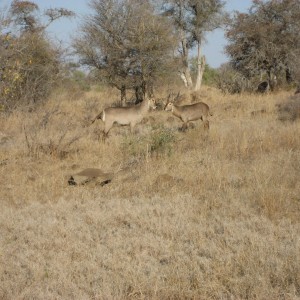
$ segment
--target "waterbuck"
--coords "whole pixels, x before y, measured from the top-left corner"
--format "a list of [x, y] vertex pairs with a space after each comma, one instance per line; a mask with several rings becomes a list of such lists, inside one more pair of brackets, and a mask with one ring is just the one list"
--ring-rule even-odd
[[147, 98], [142, 102], [132, 107], [112, 107], [106, 108], [98, 115], [96, 117], [92, 122], [92, 125], [97, 119], [101, 119], [104, 123], [104, 132], [105, 138], [115, 122], [120, 125], [129, 125], [132, 133], [135, 125], [142, 121], [142, 120], [149, 110], [151, 108], [156, 110], [156, 104], [154, 98], [149, 98], [145, 97]]
[[207, 119], [208, 115], [213, 116], [210, 112], [209, 107], [206, 103], [200, 102], [188, 105], [179, 106], [174, 104], [173, 101], [169, 101], [169, 98], [164, 109], [166, 111], [170, 111], [177, 117], [181, 119], [184, 124], [183, 124], [182, 128], [183, 130], [187, 129], [188, 125], [188, 122], [193, 121], [195, 121], [201, 119], [204, 123], [205, 128], [209, 129], [209, 123]]

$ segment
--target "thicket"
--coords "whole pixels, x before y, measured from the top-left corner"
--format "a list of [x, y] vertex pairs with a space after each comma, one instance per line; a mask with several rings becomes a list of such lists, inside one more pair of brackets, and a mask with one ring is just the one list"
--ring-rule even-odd
[[[254, 0], [253, 4], [247, 13], [235, 12], [234, 16], [228, 20], [226, 31], [226, 36], [229, 42], [225, 49], [230, 58], [230, 67], [224, 75], [224, 68], [221, 77], [222, 85], [227, 87], [226, 89], [231, 92], [240, 92], [244, 90], [256, 90], [257, 84], [264, 79], [268, 84], [270, 89], [273, 90], [278, 86], [288, 85], [293, 83], [299, 84], [300, 80], [299, 74], [300, 46], [300, 5], [299, 0], [260, 1]], [[232, 78], [231, 82], [228, 78]]]
[[[46, 33], [46, 29], [50, 23], [61, 17], [72, 17], [73, 13], [64, 9], [49, 9], [43, 14], [38, 14], [39, 8], [35, 3], [27, 1], [13, 1], [7, 14], [0, 16], [0, 104], [2, 109], [12, 109], [21, 105], [30, 105], [39, 103], [47, 98], [53, 87], [60, 77], [61, 65], [61, 52], [57, 46], [51, 42]], [[40, 21], [43, 19], [48, 21], [44, 24]]]

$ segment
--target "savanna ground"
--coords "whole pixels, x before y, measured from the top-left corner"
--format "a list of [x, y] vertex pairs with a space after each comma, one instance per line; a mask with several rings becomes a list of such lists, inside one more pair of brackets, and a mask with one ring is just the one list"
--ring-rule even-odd
[[[101, 138], [102, 120], [90, 125], [90, 120], [105, 107], [111, 104], [118, 97], [108, 90], [86, 92], [72, 91], [57, 91], [44, 106], [33, 112], [16, 111], [0, 117], [0, 199], [1, 203], [0, 228], [0, 299], [300, 299], [300, 120], [282, 122], [276, 104], [286, 102], [292, 91], [266, 95], [253, 95], [225, 96], [213, 89], [204, 87], [200, 97], [212, 108], [209, 132], [205, 131], [200, 121], [195, 123], [195, 127], [183, 133], [177, 130], [181, 123], [168, 112], [160, 111], [151, 112], [145, 122], [136, 127], [135, 134], [131, 135], [128, 127], [113, 127], [105, 144]], [[106, 172], [117, 172], [112, 182], [103, 186], [96, 185], [68, 186], [69, 175], [89, 167], [99, 168]]]

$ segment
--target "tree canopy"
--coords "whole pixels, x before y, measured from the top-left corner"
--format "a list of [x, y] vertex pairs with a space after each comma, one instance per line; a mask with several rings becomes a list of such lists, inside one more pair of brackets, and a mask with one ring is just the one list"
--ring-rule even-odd
[[226, 51], [234, 68], [243, 74], [247, 79], [265, 73], [269, 82], [272, 83], [272, 79], [276, 76], [277, 78], [285, 74], [286, 80], [291, 82], [294, 71], [295, 62], [299, 60], [300, 38], [300, 2], [297, 0], [276, 0], [264, 1], [254, 0], [252, 6], [247, 13], [236, 12], [228, 24], [226, 35], [230, 44], [226, 47]]
[[91, 67], [98, 69], [100, 74], [105, 78], [108, 83], [122, 91], [122, 98], [125, 98], [124, 91], [131, 88], [142, 87], [145, 93], [148, 86], [154, 81], [162, 70], [166, 69], [174, 47], [174, 41], [170, 26], [165, 18], [154, 13], [154, 7], [148, 1], [128, 0], [117, 1], [113, 0], [91, 0], [90, 5], [93, 10], [93, 14], [88, 16], [84, 21], [81, 30], [81, 34], [75, 39], [74, 46], [81, 59], [82, 63]]
[[179, 68], [179, 71], [183, 80], [188, 88], [193, 88], [193, 82], [190, 73], [189, 58], [191, 49], [197, 46], [197, 75], [195, 87], [195, 91], [200, 88], [205, 65], [205, 59], [202, 55], [202, 45], [205, 39], [205, 34], [221, 26], [224, 22], [225, 14], [223, 10], [224, 4], [226, 2], [219, 0], [163, 0], [162, 10], [163, 14], [171, 19], [174, 27], [175, 33], [179, 36], [180, 44], [178, 49], [181, 59], [181, 64]]
[[[13, 108], [20, 105], [36, 103], [46, 98], [57, 79], [60, 69], [60, 51], [50, 41], [47, 37], [45, 30], [50, 23], [59, 18], [65, 16], [70, 17], [75, 14], [67, 10], [56, 8], [48, 10], [43, 14], [40, 13], [38, 5], [29, 1], [14, 0], [11, 5], [7, 15], [2, 14], [0, 17], [0, 104], [6, 108]], [[47, 23], [43, 23], [46, 19]]]

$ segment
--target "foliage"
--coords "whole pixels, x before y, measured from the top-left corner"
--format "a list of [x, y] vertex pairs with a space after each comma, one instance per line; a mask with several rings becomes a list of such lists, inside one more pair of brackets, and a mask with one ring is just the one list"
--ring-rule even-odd
[[89, 91], [91, 88], [90, 84], [89, 83], [85, 73], [84, 72], [79, 70], [75, 70], [72, 75], [72, 79], [81, 89], [85, 91]]
[[127, 156], [132, 157], [136, 159], [145, 159], [148, 157], [158, 157], [167, 155], [167, 156], [171, 155], [173, 148], [174, 143], [176, 139], [174, 133], [169, 129], [159, 126], [154, 128], [151, 134], [144, 136], [125, 136], [123, 141], [122, 148], [122, 152]]
[[298, 0], [293, 0], [261, 1], [255, 0], [248, 13], [242, 13], [236, 12], [232, 19], [228, 23], [226, 34], [230, 44], [226, 47], [226, 53], [230, 56], [233, 67], [240, 72], [248, 79], [266, 73], [271, 86], [275, 84], [272, 79], [277, 78], [284, 74], [287, 81], [291, 81], [294, 61], [299, 60], [300, 36], [300, 5]]
[[180, 57], [180, 64], [178, 65], [178, 69], [184, 82], [187, 87], [191, 88], [193, 85], [189, 67], [189, 51], [196, 46], [198, 47], [197, 62], [197, 75], [195, 88], [198, 89], [200, 88], [203, 72], [203, 68], [205, 67], [201, 53], [202, 42], [204, 42], [205, 34], [219, 27], [223, 24], [225, 14], [223, 13], [224, 2], [220, 0], [207, 0], [203, 1], [191, 0], [183, 0], [179, 1], [175, 0], [164, 0], [162, 8], [163, 14], [172, 20], [175, 34], [180, 37], [180, 41], [178, 49]]
[[231, 94], [240, 93], [246, 91], [252, 91], [254, 88], [252, 82], [247, 78], [240, 72], [236, 70], [229, 64], [224, 64], [219, 68], [215, 77], [215, 81], [217, 86], [223, 93], [227, 93]]
[[75, 86], [79, 88], [80, 90], [85, 91], [90, 91], [91, 89], [92, 79], [81, 69], [79, 64], [71, 62], [69, 63], [64, 65], [65, 69], [65, 75], [64, 73], [65, 83], [63, 84], [68, 84], [75, 87]]
[[44, 99], [50, 93], [51, 89], [57, 78], [59, 71], [59, 54], [56, 50], [51, 48], [50, 44], [41, 36], [35, 33], [25, 33], [18, 37], [12, 37], [9, 35], [3, 37], [7, 46], [1, 49], [0, 60], [2, 64], [2, 69], [0, 81], [0, 87], [1, 103], [9, 109], [22, 104], [32, 104]]
[[[13, 1], [9, 14], [0, 20], [0, 62], [1, 66], [0, 73], [0, 103], [7, 109], [11, 109], [17, 106], [22, 105], [34, 104], [45, 99], [49, 94], [59, 75], [60, 69], [60, 51], [48, 41], [45, 31], [46, 25], [41, 25], [42, 16], [37, 15], [38, 11], [38, 6], [32, 2], [26, 1]], [[57, 10], [53, 9], [52, 12], [48, 11], [45, 13], [49, 19], [48, 24], [60, 16], [72, 16], [71, 12], [64, 10]], [[54, 12], [57, 13], [55, 17]]]
[[154, 13], [154, 9], [149, 2], [142, 2], [135, 0], [112, 1], [92, 0], [90, 3], [94, 13], [86, 18], [81, 28], [81, 35], [75, 39], [74, 46], [83, 64], [99, 71], [98, 75], [105, 78], [108, 83], [125, 93], [125, 89], [139, 87], [143, 87], [143, 92], [145, 92], [146, 86], [157, 79], [158, 75], [167, 64], [172, 55], [173, 43], [173, 38], [168, 24], [165, 19]]
[[206, 85], [215, 85], [217, 74], [217, 70], [211, 67], [207, 64], [206, 64], [203, 76], [203, 83]]
[[[209, 66], [209, 64], [206, 64], [205, 67], [203, 77], [203, 83], [206, 85], [215, 85], [218, 72], [217, 70]], [[190, 60], [190, 66], [191, 72], [193, 77], [196, 76], [197, 70], [197, 59], [198, 58], [194, 57]]]
[[[35, 32], [43, 30], [47, 27], [54, 21], [62, 17], [72, 17], [75, 15], [73, 12], [63, 8], [52, 8], [45, 10], [43, 15], [38, 14], [39, 8], [36, 3], [30, 1], [14, 0], [11, 5], [10, 10], [10, 16], [12, 21], [15, 25], [19, 26], [19, 30], [23, 31], [27, 31]], [[46, 19], [47, 22], [44, 24], [42, 23], [42, 19]]]
[[174, 132], [173, 132], [169, 129], [159, 126], [156, 129], [155, 127], [152, 133], [151, 132], [150, 141], [150, 151], [151, 153], [156, 155], [157, 156], [164, 155], [168, 155], [168, 156], [172, 153], [173, 145], [175, 141], [175, 137]]

